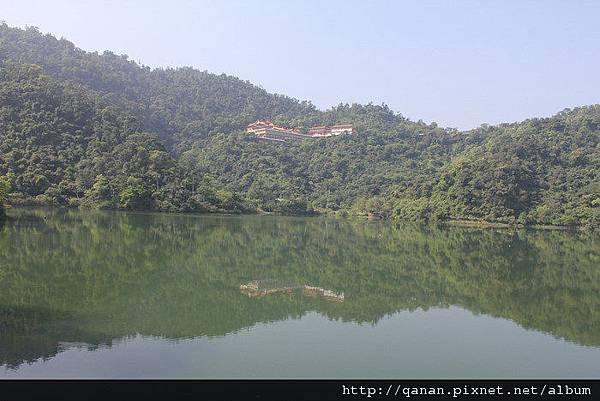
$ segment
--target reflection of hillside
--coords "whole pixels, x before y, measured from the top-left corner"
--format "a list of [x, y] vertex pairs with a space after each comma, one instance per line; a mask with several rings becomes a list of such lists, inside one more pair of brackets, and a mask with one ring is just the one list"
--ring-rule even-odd
[[10, 367], [16, 367], [25, 362], [29, 363], [39, 359], [49, 359], [64, 349], [85, 345], [80, 341], [86, 341], [85, 346], [91, 349], [100, 344], [111, 346], [113, 338], [82, 331], [81, 324], [73, 320], [74, 318], [67, 313], [57, 311], [42, 307], [31, 308], [21, 307], [0, 307], [0, 365], [4, 364]]
[[[374, 323], [386, 315], [399, 311], [459, 305], [472, 311], [511, 319], [524, 327], [546, 332], [582, 344], [600, 346], [600, 261], [598, 237], [561, 232], [514, 232], [493, 230], [393, 228], [384, 224], [275, 217], [201, 217], [91, 212], [13, 209], [9, 212], [16, 218], [0, 230], [0, 364], [15, 365], [41, 357], [50, 357], [70, 343], [111, 344], [114, 339], [138, 334], [177, 338], [223, 335], [262, 322], [296, 318], [313, 309], [332, 319]], [[240, 285], [263, 277], [273, 277], [283, 283], [302, 283], [321, 290], [334, 289], [345, 294], [344, 303], [329, 302], [323, 297], [290, 296], [249, 298], [240, 292]]]

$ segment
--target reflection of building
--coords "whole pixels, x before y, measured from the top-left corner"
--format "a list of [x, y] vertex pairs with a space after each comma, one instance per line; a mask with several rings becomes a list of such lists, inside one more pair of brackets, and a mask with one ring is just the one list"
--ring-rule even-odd
[[324, 299], [333, 301], [338, 302], [343, 302], [345, 298], [344, 293], [337, 293], [333, 291], [324, 289], [323, 288], [304, 285], [302, 289], [303, 295], [314, 297], [319, 297]]
[[246, 133], [251, 134], [260, 139], [278, 142], [284, 142], [295, 141], [307, 138], [313, 138], [326, 137], [353, 133], [352, 125], [348, 124], [328, 126], [320, 126], [310, 128], [307, 133], [303, 133], [300, 129], [296, 128], [292, 129], [278, 126], [267, 120], [263, 121], [259, 120], [254, 123], [248, 125], [246, 129]]
[[250, 297], [262, 297], [270, 294], [277, 293], [291, 293], [297, 288], [294, 286], [267, 286], [261, 285], [261, 282], [257, 281], [252, 281], [247, 284], [240, 284], [240, 291], [246, 295]]
[[240, 285], [240, 291], [244, 294], [250, 297], [262, 297], [276, 293], [286, 293], [290, 294], [296, 291], [301, 291], [302, 295], [312, 297], [316, 297], [335, 302], [344, 302], [345, 297], [343, 292], [339, 293], [318, 287], [306, 285], [286, 285], [273, 283], [272, 281], [260, 281], [256, 280], [248, 283]]

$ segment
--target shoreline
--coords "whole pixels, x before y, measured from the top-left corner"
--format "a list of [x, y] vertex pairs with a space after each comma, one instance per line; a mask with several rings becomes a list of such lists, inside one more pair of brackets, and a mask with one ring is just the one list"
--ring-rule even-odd
[[529, 225], [504, 223], [481, 220], [446, 220], [433, 222], [424, 220], [420, 221], [396, 221], [392, 218], [384, 218], [374, 219], [363, 216], [331, 212], [301, 215], [283, 214], [259, 210], [254, 213], [229, 213], [225, 211], [211, 212], [173, 212], [157, 210], [136, 210], [114, 209], [96, 209], [76, 207], [72, 207], [64, 205], [43, 205], [22, 204], [20, 205], [6, 205], [4, 219], [0, 218], [0, 222], [7, 223], [12, 219], [9, 211], [12, 209], [43, 209], [47, 208], [52, 209], [56, 209], [86, 211], [100, 211], [135, 213], [143, 213], [167, 215], [210, 216], [256, 216], [285, 217], [297, 217], [314, 218], [323, 217], [351, 221], [374, 222], [386, 222], [395, 225], [405, 223], [411, 223], [425, 226], [434, 224], [450, 227], [475, 228], [482, 229], [530, 229], [544, 231], [567, 231], [580, 232], [586, 230], [585, 226], [562, 226], [538, 224]]
[[537, 224], [530, 225], [516, 224], [512, 224], [495, 222], [491, 222], [483, 220], [448, 220], [446, 221], [442, 221], [441, 224], [451, 226], [465, 227], [482, 228], [491, 228], [514, 229], [524, 229], [547, 230], [570, 231], [582, 231], [584, 226], [561, 226]]

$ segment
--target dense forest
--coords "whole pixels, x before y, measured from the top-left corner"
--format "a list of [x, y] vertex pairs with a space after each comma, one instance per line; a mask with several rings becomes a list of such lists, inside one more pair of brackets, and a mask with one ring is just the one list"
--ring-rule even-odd
[[[600, 227], [600, 105], [565, 110], [549, 118], [537, 118], [518, 123], [484, 126], [465, 132], [412, 121], [382, 105], [341, 104], [323, 112], [307, 102], [271, 93], [238, 78], [185, 68], [152, 69], [129, 60], [127, 56], [83, 51], [67, 40], [40, 33], [36, 28], [18, 29], [0, 23], [0, 177], [0, 204], [39, 204], [179, 212], [271, 212], [287, 214], [329, 213], [420, 221], [470, 220], [518, 224]], [[258, 119], [269, 119], [284, 126], [303, 127], [322, 124], [353, 123], [356, 135], [316, 139], [285, 145], [257, 141], [243, 132], [245, 125]]]

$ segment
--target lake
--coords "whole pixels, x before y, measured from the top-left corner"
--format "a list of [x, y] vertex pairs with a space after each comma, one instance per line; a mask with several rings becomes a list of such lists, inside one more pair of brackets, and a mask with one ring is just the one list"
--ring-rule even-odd
[[0, 378], [516, 378], [600, 378], [600, 236], [562, 231], [547, 231], [395, 226], [381, 222], [266, 216], [204, 216], [16, 208], [8, 211], [12, 219], [0, 227]]

